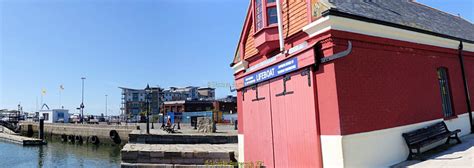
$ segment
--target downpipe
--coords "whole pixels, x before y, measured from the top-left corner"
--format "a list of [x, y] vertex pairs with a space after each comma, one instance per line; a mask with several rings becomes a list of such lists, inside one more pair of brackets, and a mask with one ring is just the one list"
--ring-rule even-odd
[[469, 121], [471, 132], [471, 134], [474, 133], [472, 113], [471, 102], [469, 91], [468, 84], [466, 77], [466, 75], [464, 65], [464, 61], [462, 53], [463, 49], [463, 43], [461, 40], [459, 46], [458, 50], [458, 54], [460, 62], [461, 69], [463, 82], [464, 86], [464, 90], [466, 99], [466, 104], [469, 116]]

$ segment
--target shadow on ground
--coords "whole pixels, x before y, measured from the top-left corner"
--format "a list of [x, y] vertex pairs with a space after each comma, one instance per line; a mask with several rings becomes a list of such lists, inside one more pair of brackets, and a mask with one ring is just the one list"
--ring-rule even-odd
[[461, 144], [455, 144], [455, 141], [451, 141], [451, 143], [447, 145], [442, 145], [430, 150], [425, 152], [421, 155], [420, 160], [416, 160], [406, 161], [391, 166], [391, 168], [403, 168], [407, 167], [416, 168], [425, 168], [448, 167], [474, 167], [474, 158], [473, 160], [474, 152], [474, 135], [471, 134], [460, 138], [462, 142]]

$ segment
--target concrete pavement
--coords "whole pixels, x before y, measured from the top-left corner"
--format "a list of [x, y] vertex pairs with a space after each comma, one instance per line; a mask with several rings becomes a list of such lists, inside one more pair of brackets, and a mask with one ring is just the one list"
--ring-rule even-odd
[[423, 161], [414, 160], [410, 161], [404, 161], [391, 167], [396, 168], [402, 168], [406, 167], [411, 168], [474, 168], [474, 133], [460, 138], [462, 139], [462, 144], [457, 145], [453, 146], [448, 149], [427, 158], [427, 160]]

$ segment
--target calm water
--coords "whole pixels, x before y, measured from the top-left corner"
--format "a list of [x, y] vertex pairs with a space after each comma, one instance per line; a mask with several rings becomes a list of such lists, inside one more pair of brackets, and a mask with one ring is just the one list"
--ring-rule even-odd
[[98, 167], [102, 168], [115, 167], [120, 167], [120, 151], [121, 147], [104, 145], [99, 146], [91, 145], [77, 145], [65, 143], [58, 141], [49, 140], [47, 146], [25, 147], [12, 143], [0, 140], [0, 167], [10, 168], [19, 167], [23, 168], [48, 167], [59, 167], [63, 168], [70, 167]]

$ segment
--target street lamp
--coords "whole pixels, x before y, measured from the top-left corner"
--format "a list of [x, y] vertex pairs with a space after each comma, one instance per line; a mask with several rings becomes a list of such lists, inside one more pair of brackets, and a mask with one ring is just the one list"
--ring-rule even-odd
[[147, 85], [145, 89], [146, 95], [146, 103], [147, 107], [146, 116], [146, 130], [147, 134], [150, 134], [149, 122], [149, 118], [150, 104], [150, 95], [152, 91], [148, 84]]
[[[154, 121], [155, 123], [154, 119], [154, 115], [152, 109], [151, 111], [151, 106], [149, 103], [149, 107], [151, 114], [152, 119], [151, 126], [152, 124], [151, 129], [154, 129]], [[153, 103], [153, 89], [152, 88], [150, 94], [149, 98], [150, 96], [150, 101], [149, 101], [152, 105]]]
[[105, 98], [105, 117], [107, 120], [107, 109], [108, 111], [107, 107], [108, 103], [107, 104], [107, 99], [108, 95], [106, 93]]
[[84, 124], [84, 121], [83, 110], [85, 106], [84, 105], [84, 80], [86, 79], [85, 77], [81, 77], [82, 83], [82, 99], [80, 107], [81, 111], [81, 115], [80, 120], [81, 118], [81, 123]]

